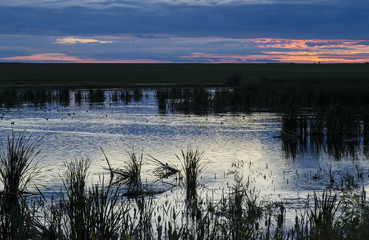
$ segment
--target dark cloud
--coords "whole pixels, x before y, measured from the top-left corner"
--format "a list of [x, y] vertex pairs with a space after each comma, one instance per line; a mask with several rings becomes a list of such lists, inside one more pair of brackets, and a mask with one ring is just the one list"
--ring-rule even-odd
[[355, 44], [357, 45], [364, 45], [369, 46], [369, 41], [360, 41]]
[[334, 38], [369, 39], [369, 32], [365, 31], [369, 21], [368, 4], [360, 6], [344, 4], [330, 5], [295, 4], [235, 5], [213, 6], [194, 6], [159, 4], [154, 4], [147, 8], [126, 8], [120, 7], [101, 9], [78, 7], [71, 7], [60, 9], [53, 9], [22, 7], [0, 7], [0, 17], [1, 33], [18, 33], [25, 32], [35, 34], [47, 34], [51, 32], [56, 32], [67, 35], [91, 35], [95, 34], [102, 35], [125, 34], [129, 33], [142, 34], [171, 34], [183, 36], [197, 36], [252, 37], [306, 38]]
[[328, 46], [332, 47], [333, 46], [339, 46], [341, 45], [343, 41], [322, 41], [320, 42], [306, 42], [305, 44], [309, 47], [317, 47], [322, 46], [320, 47]]

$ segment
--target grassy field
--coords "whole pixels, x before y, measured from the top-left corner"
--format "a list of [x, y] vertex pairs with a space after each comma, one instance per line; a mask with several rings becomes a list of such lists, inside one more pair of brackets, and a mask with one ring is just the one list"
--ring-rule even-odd
[[229, 77], [235, 74], [239, 74], [242, 78], [242, 82], [247, 83], [258, 81], [261, 79], [284, 80], [300, 80], [304, 79], [325, 80], [369, 80], [369, 64], [86, 64], [64, 63], [0, 63], [0, 84], [1, 88], [57, 88], [65, 87], [70, 88], [87, 88], [134, 87], [138, 86], [147, 87], [176, 86], [219, 86], [224, 84]]

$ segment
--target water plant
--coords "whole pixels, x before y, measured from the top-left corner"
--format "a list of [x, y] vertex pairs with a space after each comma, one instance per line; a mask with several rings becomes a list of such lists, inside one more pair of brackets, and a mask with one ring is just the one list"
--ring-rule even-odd
[[13, 129], [7, 139], [7, 143], [2, 143], [0, 153], [0, 181], [3, 185], [3, 189], [0, 193], [0, 225], [2, 237], [4, 239], [8, 239], [8, 236], [15, 238], [21, 237], [24, 232], [24, 222], [26, 217], [27, 207], [25, 204], [26, 200], [25, 201], [26, 196], [32, 194], [32, 193], [27, 190], [31, 182], [38, 176], [40, 171], [37, 167], [37, 163], [34, 163], [34, 159], [39, 153], [37, 147], [41, 139], [32, 137], [31, 135], [27, 136], [25, 131], [17, 133]]
[[1, 143], [0, 160], [0, 182], [2, 182], [4, 188], [2, 193], [5, 197], [5, 201], [12, 206], [16, 204], [17, 196], [27, 193], [27, 188], [32, 180], [39, 174], [39, 170], [37, 167], [37, 163], [33, 163], [34, 158], [39, 154], [37, 147], [41, 139], [33, 139], [31, 135], [27, 136], [25, 131], [17, 133], [12, 128], [11, 135], [8, 136], [6, 144]]
[[186, 149], [181, 148], [181, 154], [179, 155], [175, 154], [176, 158], [177, 158], [181, 165], [184, 177], [185, 184], [186, 190], [186, 199], [189, 203], [196, 202], [197, 196], [198, 179], [200, 174], [201, 174], [205, 167], [203, 159], [204, 152], [197, 149], [193, 149], [191, 145], [188, 145]]
[[245, 162], [241, 160], [233, 163], [232, 164], [231, 170], [228, 171], [228, 175], [233, 175], [234, 179], [234, 184], [231, 189], [232, 191], [229, 197], [229, 202], [228, 200], [229, 207], [225, 206], [225, 210], [227, 213], [226, 217], [229, 219], [229, 227], [231, 230], [231, 234], [232, 239], [257, 239], [260, 233], [259, 231], [259, 221], [263, 214], [263, 207], [258, 199], [259, 198], [259, 194], [255, 189], [250, 187], [249, 179], [244, 179], [244, 175], [243, 171]]
[[121, 229], [129, 229], [130, 222], [128, 217], [130, 207], [120, 193], [119, 188], [114, 187], [109, 181], [108, 185], [104, 183], [104, 178], [102, 177], [99, 182], [90, 187], [87, 194], [86, 214], [87, 224], [87, 231], [90, 233], [88, 238], [97, 239], [118, 239], [121, 234]]
[[124, 160], [122, 168], [111, 168], [110, 166], [111, 175], [115, 177], [115, 180], [113, 180], [113, 184], [118, 185], [125, 185], [129, 187], [129, 190], [137, 190], [142, 189], [141, 172], [142, 167], [144, 163], [144, 161], [143, 152], [137, 155], [133, 150], [132, 152], [128, 152], [128, 156], [129, 156], [128, 160]]
[[311, 226], [311, 235], [313, 239], [337, 239], [338, 235], [334, 227], [335, 221], [335, 216], [340, 206], [340, 200], [338, 200], [338, 196], [329, 189], [324, 189], [320, 197], [315, 191], [313, 197], [314, 202], [314, 206], [309, 210], [309, 214]]
[[87, 194], [86, 192], [87, 188], [86, 183], [88, 174], [88, 170], [91, 164], [91, 160], [88, 158], [82, 158], [66, 163], [67, 170], [65, 174], [66, 177], [63, 179], [65, 194], [65, 199], [63, 199], [63, 203], [67, 217], [67, 223], [65, 230], [67, 233], [69, 239], [85, 239], [87, 238], [86, 234], [88, 234], [86, 227], [86, 221], [88, 221], [86, 214], [87, 198]]
[[163, 162], [157, 159], [152, 156], [150, 156], [150, 162], [151, 162], [156, 166], [154, 170], [152, 171], [154, 175], [160, 179], [168, 178], [169, 177], [177, 174], [181, 172], [180, 171], [176, 166], [166, 163], [163, 163]]
[[[79, 158], [65, 164], [66, 170], [62, 178], [64, 187], [50, 199], [44, 196], [40, 189], [39, 196], [28, 197], [29, 188], [32, 178], [24, 177], [25, 181], [18, 180], [17, 192], [15, 202], [6, 197], [4, 189], [0, 201], [0, 239], [233, 239], [305, 239], [309, 240], [322, 239], [368, 239], [369, 206], [365, 189], [359, 182], [365, 177], [359, 166], [355, 165], [357, 171], [354, 176], [342, 173], [337, 174], [330, 168], [322, 181], [327, 180], [328, 188], [314, 193], [312, 198], [303, 199], [310, 204], [300, 206], [301, 215], [296, 213], [295, 226], [286, 226], [285, 220], [289, 205], [283, 201], [273, 202], [265, 202], [260, 193], [252, 184], [242, 170], [246, 161], [237, 161], [233, 163], [229, 172], [234, 178], [234, 184], [225, 189], [215, 192], [216, 198], [209, 197], [206, 191], [214, 192], [214, 189], [206, 189], [204, 194], [198, 191], [198, 180], [205, 167], [204, 152], [189, 146], [180, 149], [180, 154], [176, 155], [181, 168], [163, 162], [151, 157], [155, 167], [152, 171], [158, 178], [168, 177], [175, 172], [182, 171], [185, 189], [179, 188], [177, 193], [167, 192], [167, 194], [178, 194], [182, 202], [175, 199], [162, 201], [142, 194], [126, 198], [122, 189], [123, 183], [113, 185], [113, 181], [105, 181], [103, 176], [93, 185], [89, 185], [88, 174], [92, 160], [85, 158]], [[8, 139], [8, 144], [3, 144], [0, 157], [2, 175], [9, 157], [9, 148], [18, 156], [14, 161], [27, 160], [29, 167], [34, 166], [32, 159], [37, 156], [37, 140], [25, 137], [25, 133], [17, 134], [13, 132]], [[128, 170], [123, 167], [127, 173], [125, 176], [135, 175], [122, 181], [128, 186], [142, 185], [140, 174], [143, 161], [143, 154], [137, 155], [132, 151], [126, 161]], [[112, 180], [118, 180], [118, 170], [111, 167], [107, 158], [109, 172], [113, 174]], [[36, 176], [38, 171], [25, 171], [24, 176]], [[4, 187], [6, 181], [2, 180]], [[319, 169], [323, 174], [324, 170]], [[29, 156], [24, 158], [19, 156]]]

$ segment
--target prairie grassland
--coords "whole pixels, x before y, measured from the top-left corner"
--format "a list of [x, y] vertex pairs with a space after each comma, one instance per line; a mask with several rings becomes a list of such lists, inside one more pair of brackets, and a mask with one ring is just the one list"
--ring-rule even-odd
[[[294, 82], [306, 79], [311, 79], [321, 81], [328, 81], [327, 84], [332, 86], [330, 80], [336, 80], [359, 81], [368, 79], [369, 64], [86, 64], [64, 63], [0, 63], [0, 86], [3, 88], [103, 88], [126, 87], [157, 87], [180, 86], [221, 86], [232, 76], [238, 75], [242, 78], [241, 83], [248, 83], [257, 82], [262, 79], [283, 80], [293, 80]], [[227, 83], [236, 83], [232, 80]]]

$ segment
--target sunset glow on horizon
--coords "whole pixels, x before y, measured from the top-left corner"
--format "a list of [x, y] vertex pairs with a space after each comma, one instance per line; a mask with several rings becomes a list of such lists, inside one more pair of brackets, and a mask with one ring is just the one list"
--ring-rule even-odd
[[[292, 62], [299, 63], [364, 63], [369, 61], [369, 41], [362, 40], [306, 39], [288, 39], [266, 38], [245, 39], [206, 37], [208, 38], [193, 38], [169, 37], [157, 38], [143, 37], [111, 36], [113, 37], [104, 36], [102, 40], [91, 38], [66, 37], [53, 39], [49, 44], [85, 46], [86, 47], [110, 51], [110, 45], [114, 45], [118, 52], [122, 50], [121, 56], [113, 59], [91, 57], [86, 55], [81, 54], [75, 55], [73, 51], [65, 53], [37, 53], [29, 55], [19, 55], [0, 58], [3, 61], [38, 62], [62, 62], [85, 63], [195, 63], [266, 63], [270, 62], [283, 63], [288, 63]], [[137, 43], [153, 46], [150, 48], [144, 48], [140, 47], [136, 52], [146, 55], [127, 59], [124, 55], [124, 51], [129, 51], [129, 48], [134, 48]], [[149, 53], [153, 56], [160, 52], [167, 54], [168, 59], [157, 59], [148, 57]], [[208, 50], [208, 45], [216, 46], [217, 51]], [[189, 45], [189, 47], [182, 47], [185, 45]]]
[[319, 63], [364, 63], [369, 61], [369, 34], [366, 30], [369, 19], [369, 4], [362, 0], [352, 2], [345, 0], [331, 1], [323, 0], [305, 1], [289, 0], [247, 1], [233, 0], [229, 1], [223, 0], [200, 1], [186, 0], [159, 0], [134, 2], [126, 0], [109, 1], [105, 0], [93, 1], [88, 0], [83, 2], [72, 0], [54, 2], [42, 0], [31, 6], [27, 0], [17, 0], [10, 3], [0, 2], [0, 62], [65, 62], [136, 63]]

